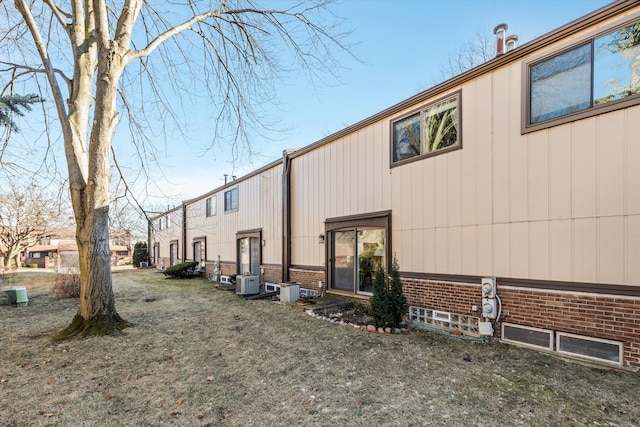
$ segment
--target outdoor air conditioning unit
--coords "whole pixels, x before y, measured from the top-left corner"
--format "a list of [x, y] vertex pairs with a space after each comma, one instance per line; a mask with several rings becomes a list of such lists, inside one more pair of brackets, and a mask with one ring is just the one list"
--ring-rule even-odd
[[258, 294], [259, 292], [259, 276], [238, 275], [236, 278], [236, 293], [241, 295]]

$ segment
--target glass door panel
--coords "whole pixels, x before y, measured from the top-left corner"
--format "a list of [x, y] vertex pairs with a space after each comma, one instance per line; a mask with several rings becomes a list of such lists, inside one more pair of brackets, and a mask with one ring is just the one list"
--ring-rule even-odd
[[332, 287], [334, 289], [354, 292], [355, 288], [355, 282], [356, 234], [356, 230], [350, 230], [346, 231], [337, 231], [332, 233], [332, 263], [331, 267]]
[[373, 282], [377, 268], [385, 268], [385, 236], [384, 229], [365, 229], [357, 231], [358, 276], [358, 293], [373, 294]]
[[177, 245], [175, 244], [171, 244], [170, 247], [170, 265], [172, 266], [176, 264], [177, 256]]
[[250, 239], [247, 237], [239, 240], [238, 239], [239, 263], [239, 274], [242, 275], [246, 273], [251, 273], [250, 256]]
[[194, 246], [194, 261], [198, 262], [200, 264], [201, 260], [202, 262], [201, 254], [200, 245], [201, 247], [201, 242], [195, 242], [193, 248]]
[[258, 276], [260, 275], [260, 270], [261, 250], [260, 239], [256, 237], [250, 237], [250, 266], [251, 274]]

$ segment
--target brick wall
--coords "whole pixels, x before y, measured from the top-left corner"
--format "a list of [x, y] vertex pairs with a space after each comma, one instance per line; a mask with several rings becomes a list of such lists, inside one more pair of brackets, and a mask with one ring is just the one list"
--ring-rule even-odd
[[[263, 266], [262, 269], [264, 269], [264, 275], [261, 280], [272, 283], [280, 283], [282, 278], [281, 267]], [[232, 263], [220, 263], [221, 275], [233, 275], [237, 273], [236, 264]], [[215, 274], [215, 262], [206, 262], [205, 277], [209, 278], [211, 275]]]
[[539, 291], [508, 287], [498, 288], [503, 305], [503, 311], [507, 310], [510, 314], [504, 319], [511, 323], [598, 338], [624, 342], [624, 365], [636, 369], [640, 369], [640, 298], [567, 292]]
[[168, 257], [159, 257], [156, 263], [156, 268], [161, 269], [164, 267], [165, 269], [170, 267], [170, 258]]
[[[237, 274], [237, 267], [235, 263], [222, 263], [220, 264], [221, 274], [224, 275], [233, 275]], [[215, 267], [211, 266], [211, 273]]]
[[480, 284], [465, 284], [445, 282], [435, 282], [413, 279], [402, 279], [403, 287], [403, 291], [410, 305], [443, 311], [457, 314], [479, 316], [481, 311], [472, 311], [472, 306], [481, 307], [482, 300]]
[[[545, 290], [536, 290], [504, 286], [498, 286], [498, 294], [502, 302], [502, 311], [509, 314], [501, 316], [500, 320], [520, 325], [540, 328], [597, 338], [624, 342], [624, 366], [637, 370], [640, 369], [640, 298]], [[480, 311], [472, 311], [472, 306], [481, 307], [481, 285], [441, 282], [413, 279], [402, 279], [404, 292], [410, 305], [460, 314], [480, 316]], [[500, 333], [499, 323], [496, 332]]]
[[[289, 269], [289, 277], [290, 281], [300, 283], [301, 287], [312, 290], [319, 291], [318, 282], [319, 281], [325, 282], [325, 276], [324, 271], [309, 270], [297, 269]], [[326, 283], [325, 286], [326, 289]]]
[[282, 268], [280, 267], [263, 266], [264, 271], [263, 278], [262, 278], [264, 282], [273, 283], [280, 283], [282, 280]]

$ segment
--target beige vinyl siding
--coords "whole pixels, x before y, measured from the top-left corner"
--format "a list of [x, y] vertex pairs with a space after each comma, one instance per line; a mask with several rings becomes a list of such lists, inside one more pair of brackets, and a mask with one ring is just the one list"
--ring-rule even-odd
[[298, 156], [294, 155], [292, 173], [292, 265], [324, 265], [324, 245], [318, 244], [317, 235], [324, 232], [324, 219], [392, 209], [392, 250], [398, 257], [402, 272], [495, 276], [525, 279], [637, 285], [640, 281], [640, 143], [640, 107], [636, 106], [521, 135], [522, 64], [518, 61], [465, 83], [462, 89], [462, 149], [389, 168], [390, 121], [446, 95], [449, 91]]
[[[196, 200], [189, 201], [186, 208], [188, 217], [186, 234], [187, 250], [187, 258], [193, 259], [193, 239], [206, 236], [206, 247], [207, 261], [214, 262], [219, 254], [222, 261], [236, 262], [236, 231], [262, 229], [262, 239], [266, 241], [262, 249], [262, 264], [281, 264], [282, 254], [282, 165], [279, 163], [245, 179], [240, 179], [216, 192]], [[229, 212], [224, 212], [224, 192], [238, 187], [238, 210]], [[206, 199], [215, 196], [216, 202], [216, 215], [206, 217], [205, 203]]]
[[[208, 221], [207, 221], [205, 209], [205, 199], [202, 199], [195, 202], [187, 204], [185, 208], [186, 214], [186, 220], [187, 226], [185, 235], [186, 237], [186, 259], [191, 261], [195, 260], [193, 248], [194, 238], [207, 236], [207, 241], [215, 239], [213, 235], [217, 232], [215, 225]], [[210, 258], [211, 254], [207, 247], [206, 255]]]
[[[154, 245], [160, 245], [160, 256], [168, 261], [163, 266], [169, 267], [168, 262], [170, 255], [170, 246], [171, 242], [176, 241], [178, 242], [178, 252], [177, 256], [180, 260], [182, 256], [182, 207], [180, 207], [163, 214], [152, 218], [151, 223], [153, 225], [153, 229], [151, 232], [151, 246], [149, 249], [150, 256], [154, 256]], [[168, 229], [163, 224], [163, 229], [159, 230], [157, 227], [158, 220], [162, 218], [163, 222], [168, 215], [170, 224]]]
[[[165, 242], [168, 249], [169, 241], [179, 239], [181, 234], [180, 226], [181, 216], [182, 218], [181, 211], [173, 211], [154, 217], [151, 222], [153, 229], [153, 243], [159, 243], [164, 246]], [[169, 216], [169, 220], [171, 224], [169, 228], [166, 227], [164, 221], [167, 216]], [[162, 219], [163, 225], [161, 231], [158, 227], [158, 221]]]

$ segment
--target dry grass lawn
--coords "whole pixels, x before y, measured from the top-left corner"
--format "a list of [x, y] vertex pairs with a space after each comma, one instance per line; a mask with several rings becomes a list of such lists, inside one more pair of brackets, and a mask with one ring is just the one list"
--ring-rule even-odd
[[[551, 426], [640, 426], [640, 374], [584, 366], [525, 349], [494, 343], [473, 343], [425, 332], [385, 335], [362, 332], [312, 318], [299, 309], [263, 301], [245, 301], [228, 292], [215, 289], [211, 282], [199, 279], [185, 281], [167, 280], [156, 271], [128, 269], [113, 273], [118, 312], [126, 319], [136, 324], [121, 337], [100, 337], [53, 344], [50, 335], [68, 325], [77, 309], [78, 300], [58, 300], [42, 295], [25, 307], [0, 306], [1, 349], [0, 354], [0, 426], [248, 426], [405, 426], [432, 425], [491, 426], [500, 425]], [[19, 273], [10, 285], [26, 284], [31, 297], [49, 291], [54, 274], [30, 271]]]

